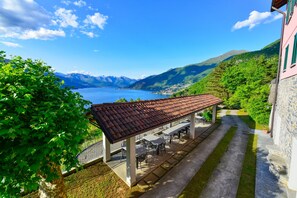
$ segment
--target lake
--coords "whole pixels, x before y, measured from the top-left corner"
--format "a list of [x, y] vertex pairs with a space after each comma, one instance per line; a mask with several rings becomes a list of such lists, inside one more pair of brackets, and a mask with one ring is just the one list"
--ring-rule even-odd
[[105, 87], [103, 88], [92, 88], [74, 89], [71, 91], [80, 93], [84, 98], [85, 100], [89, 100], [90, 101], [94, 104], [107, 103], [111, 103], [121, 98], [126, 98], [127, 100], [140, 98], [142, 100], [159, 99], [168, 97], [168, 95], [165, 95], [155, 94], [149, 91], [137, 90], [130, 89], [110, 88]]

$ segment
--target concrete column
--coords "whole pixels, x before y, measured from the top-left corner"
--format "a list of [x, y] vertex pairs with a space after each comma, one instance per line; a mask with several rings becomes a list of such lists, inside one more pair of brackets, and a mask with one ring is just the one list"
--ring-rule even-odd
[[126, 146], [127, 150], [126, 157], [126, 181], [127, 183], [130, 187], [134, 185], [136, 181], [136, 163], [135, 146], [135, 137], [131, 137], [126, 140]]
[[190, 117], [190, 137], [191, 139], [195, 139], [195, 113], [192, 113]]
[[212, 119], [212, 123], [215, 123], [216, 121], [217, 110], [217, 106], [215, 105], [213, 106]]
[[103, 132], [103, 161], [106, 162], [110, 161], [111, 157], [110, 143], [109, 141], [104, 134]]
[[290, 169], [289, 174], [288, 187], [293, 190], [296, 191], [297, 191], [297, 140], [294, 136], [292, 139], [292, 149], [291, 156]]

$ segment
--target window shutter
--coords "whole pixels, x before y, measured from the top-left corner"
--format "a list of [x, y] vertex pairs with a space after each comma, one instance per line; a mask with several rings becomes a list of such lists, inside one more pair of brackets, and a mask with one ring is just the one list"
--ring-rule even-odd
[[287, 67], [287, 61], [288, 57], [289, 45], [286, 47], [285, 54], [285, 58], [283, 67], [283, 71], [285, 71]]
[[[293, 6], [291, 5], [293, 4], [292, 0], [289, 0], [288, 0], [287, 5], [286, 21], [287, 25], [289, 22], [290, 17], [291, 19], [291, 14]], [[294, 1], [296, 0], [293, 0]]]
[[294, 37], [293, 51], [292, 56], [292, 64], [296, 63], [297, 55], [297, 32]]

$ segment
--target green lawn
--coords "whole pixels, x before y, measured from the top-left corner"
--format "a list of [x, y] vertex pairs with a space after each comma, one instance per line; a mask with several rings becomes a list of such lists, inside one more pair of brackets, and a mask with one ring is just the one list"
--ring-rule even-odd
[[196, 174], [182, 192], [182, 193], [178, 196], [182, 198], [193, 197], [199, 197], [199, 196], [206, 185], [212, 173], [217, 166], [220, 161], [221, 158], [226, 151], [231, 140], [236, 132], [237, 128], [232, 126], [214, 150], [210, 155]]
[[257, 155], [256, 157], [257, 148], [257, 144], [258, 136], [256, 135], [251, 134], [250, 136], [249, 134], [249, 138], [245, 155], [245, 157], [242, 169], [239, 186], [238, 188], [237, 195], [238, 198], [253, 198], [255, 194], [255, 187], [256, 167], [256, 161]]
[[262, 125], [257, 123], [249, 116], [247, 112], [246, 112], [242, 109], [240, 110], [238, 110], [238, 115], [249, 127], [249, 128], [253, 129], [266, 130], [268, 129], [268, 126], [266, 125]]
[[95, 143], [101, 140], [102, 138], [102, 130], [93, 125], [89, 123], [88, 125], [89, 129], [88, 130], [88, 134], [85, 140], [80, 146], [80, 147], [82, 150]]
[[[137, 186], [130, 188], [104, 163], [100, 162], [98, 163], [71, 175], [64, 178], [67, 195], [68, 198], [107, 198], [111, 198], [138, 197], [143, 194], [143, 190]], [[37, 192], [35, 192], [25, 196], [25, 198], [38, 198]]]

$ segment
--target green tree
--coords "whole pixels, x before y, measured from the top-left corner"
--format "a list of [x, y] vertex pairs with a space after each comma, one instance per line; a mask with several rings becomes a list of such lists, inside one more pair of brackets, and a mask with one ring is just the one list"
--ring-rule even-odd
[[128, 102], [127, 99], [123, 98], [121, 98], [117, 100], [116, 99], [115, 103], [119, 103]]
[[0, 52], [0, 151], [0, 157], [1, 161], [0, 170], [0, 195], [6, 197], [19, 197], [21, 191], [27, 192], [39, 188], [39, 192], [40, 196], [53, 197], [66, 197], [63, 178], [60, 167], [62, 163], [68, 170], [77, 165], [76, 155], [79, 151], [79, 145], [87, 132], [88, 127], [87, 125], [88, 121], [84, 116], [86, 111], [84, 107], [90, 103], [84, 100], [80, 94], [71, 92], [71, 90], [66, 88], [61, 88], [62, 84], [55, 76], [51, 68], [41, 61], [34, 61], [30, 59], [25, 60], [20, 57], [13, 57], [11, 61], [6, 61], [4, 52]]

